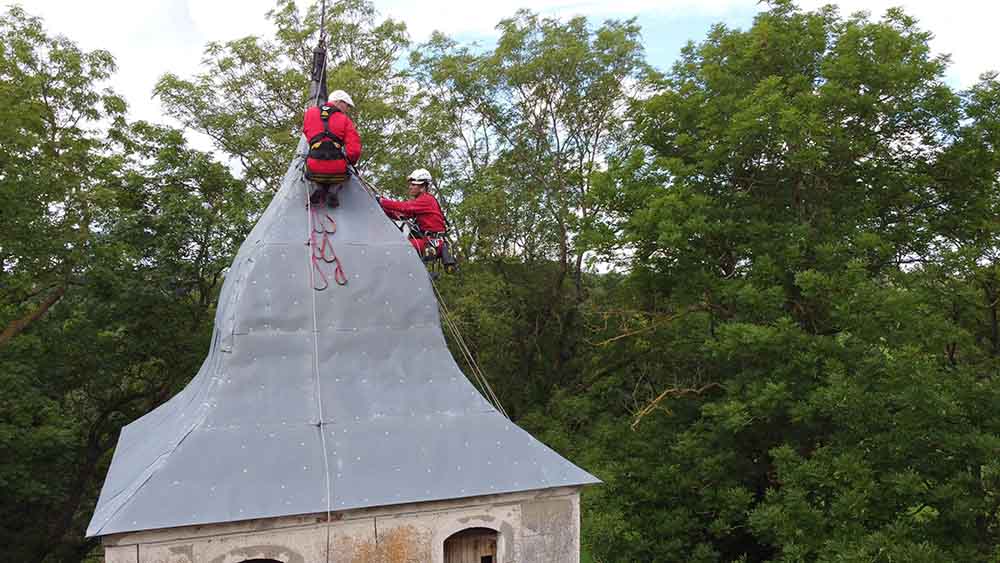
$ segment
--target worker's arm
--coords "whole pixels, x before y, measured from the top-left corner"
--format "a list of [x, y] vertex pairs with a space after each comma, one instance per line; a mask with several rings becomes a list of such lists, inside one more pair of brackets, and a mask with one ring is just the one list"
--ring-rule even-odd
[[361, 155], [362, 149], [360, 138], [352, 121], [348, 117], [345, 121], [345, 133], [344, 137], [345, 147], [345, 155], [349, 162], [353, 164], [357, 162]]
[[309, 122], [310, 112], [315, 111], [316, 112], [320, 111], [314, 106], [309, 108], [308, 108], [303, 117], [302, 134], [306, 137], [308, 141], [309, 135], [307, 128], [307, 123]]
[[383, 208], [388, 212], [393, 212], [401, 216], [415, 216], [420, 214], [434, 212], [435, 210], [433, 199], [426, 197], [420, 197], [409, 201], [399, 201], [383, 198], [380, 201]]
[[378, 201], [386, 215], [393, 220], [402, 220], [404, 217], [398, 212], [393, 209], [393, 206], [400, 204], [401, 202], [382, 197], [378, 197]]

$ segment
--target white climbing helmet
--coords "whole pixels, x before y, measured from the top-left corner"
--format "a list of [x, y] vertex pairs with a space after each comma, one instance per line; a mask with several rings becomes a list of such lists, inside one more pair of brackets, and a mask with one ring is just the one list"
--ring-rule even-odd
[[432, 177], [429, 171], [423, 168], [419, 168], [414, 170], [407, 178], [408, 182], [430, 184], [432, 181]]
[[331, 102], [342, 101], [346, 103], [351, 107], [354, 108], [354, 103], [352, 99], [349, 94], [342, 90], [334, 90], [329, 96], [328, 101]]

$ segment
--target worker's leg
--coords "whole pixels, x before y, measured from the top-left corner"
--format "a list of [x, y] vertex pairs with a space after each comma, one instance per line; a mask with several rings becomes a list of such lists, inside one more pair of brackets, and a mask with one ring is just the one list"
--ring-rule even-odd
[[318, 205], [325, 200], [328, 196], [328, 187], [326, 184], [314, 183], [314, 188], [310, 195], [310, 203], [313, 205]]
[[326, 200], [327, 205], [331, 208], [335, 208], [339, 207], [339, 201], [338, 194], [343, 185], [341, 182], [336, 184], [330, 184], [327, 191]]

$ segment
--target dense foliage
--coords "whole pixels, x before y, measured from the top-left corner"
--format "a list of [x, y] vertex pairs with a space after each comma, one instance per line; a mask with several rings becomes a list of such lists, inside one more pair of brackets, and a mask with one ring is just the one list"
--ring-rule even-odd
[[[995, 561], [1000, 553], [1000, 80], [992, 73], [964, 92], [943, 81], [948, 61], [929, 52], [929, 34], [902, 11], [845, 16], [830, 8], [809, 13], [777, 0], [744, 31], [720, 25], [688, 47], [669, 72], [648, 67], [636, 21], [553, 20], [522, 11], [499, 23], [499, 41], [490, 49], [462, 45], [442, 35], [411, 47], [403, 23], [380, 19], [370, 2], [351, 0], [327, 13], [334, 49], [329, 82], [354, 94], [366, 154], [360, 169], [375, 183], [394, 190], [408, 170], [423, 165], [435, 172], [464, 266], [440, 283], [445, 298], [507, 409], [525, 427], [606, 482], [585, 492], [583, 543], [594, 562], [729, 561]], [[294, 152], [318, 11], [280, 0], [271, 15], [276, 35], [208, 45], [204, 73], [187, 78], [166, 74], [155, 87], [166, 113], [207, 136], [240, 168], [240, 178], [168, 127], [126, 121], [124, 102], [104, 86], [115, 68], [108, 53], [82, 51], [15, 7], [0, 17], [0, 494], [0, 531], [10, 560], [78, 562], [99, 551], [83, 536], [120, 427], [174, 394], [194, 373], [207, 348], [216, 294], [229, 262]]]

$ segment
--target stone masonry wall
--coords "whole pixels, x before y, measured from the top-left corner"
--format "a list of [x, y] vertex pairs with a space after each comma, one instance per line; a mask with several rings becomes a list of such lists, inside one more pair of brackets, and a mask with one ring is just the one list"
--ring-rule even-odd
[[255, 559], [269, 559], [285, 563], [443, 563], [443, 544], [451, 535], [469, 528], [489, 528], [498, 533], [496, 562], [503, 563], [579, 563], [580, 538], [579, 533], [580, 512], [579, 488], [561, 488], [547, 490], [332, 513], [328, 522], [326, 514], [281, 518], [130, 533], [105, 537], [106, 563], [239, 563]]

